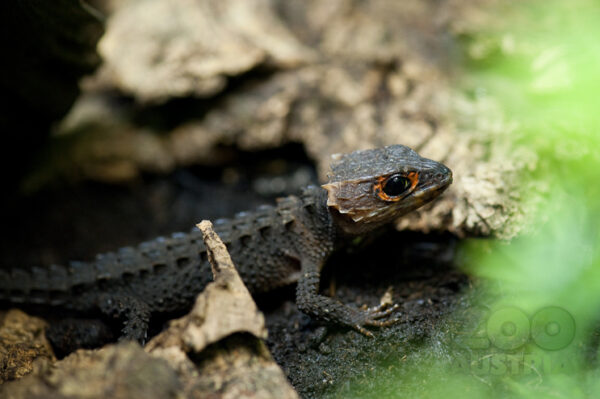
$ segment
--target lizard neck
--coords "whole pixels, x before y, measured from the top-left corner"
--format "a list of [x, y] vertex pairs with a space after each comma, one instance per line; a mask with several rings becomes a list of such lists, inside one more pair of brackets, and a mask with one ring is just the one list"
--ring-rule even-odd
[[340, 237], [341, 231], [337, 227], [329, 208], [327, 204], [327, 191], [321, 187], [311, 186], [304, 190], [301, 196], [301, 209], [302, 217], [317, 239], [336, 243]]

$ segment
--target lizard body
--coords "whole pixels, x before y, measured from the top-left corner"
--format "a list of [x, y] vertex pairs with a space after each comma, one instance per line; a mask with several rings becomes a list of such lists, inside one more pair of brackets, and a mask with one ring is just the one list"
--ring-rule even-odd
[[[363, 327], [389, 325], [393, 320], [384, 320], [395, 308], [361, 310], [347, 306], [332, 298], [320, 295], [318, 291], [321, 270], [330, 254], [351, 237], [367, 233], [432, 200], [444, 191], [452, 181], [451, 171], [442, 164], [423, 158], [406, 146], [397, 145], [334, 156], [330, 181], [321, 187], [308, 187], [299, 197], [291, 196], [278, 200], [276, 206], [263, 206], [252, 212], [241, 212], [231, 219], [220, 219], [214, 222], [215, 230], [227, 246], [236, 267], [251, 293], [265, 292], [297, 281], [297, 304], [301, 310], [321, 320], [349, 326], [369, 334]], [[48, 268], [16, 269], [0, 272], [0, 300], [15, 303], [50, 305], [86, 314], [98, 310], [105, 316], [120, 319], [123, 323], [122, 338], [145, 342], [149, 321], [153, 314], [174, 312], [190, 308], [197, 295], [212, 279], [206, 251], [200, 231], [194, 228], [190, 233], [177, 233], [113, 252], [99, 255], [92, 262], [71, 262], [66, 266], [53, 265]]]

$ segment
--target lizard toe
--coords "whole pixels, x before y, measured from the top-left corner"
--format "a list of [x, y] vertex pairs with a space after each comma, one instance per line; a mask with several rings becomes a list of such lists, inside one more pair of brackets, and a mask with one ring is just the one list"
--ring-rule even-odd
[[398, 303], [391, 306], [387, 304], [383, 304], [376, 307], [370, 308], [366, 311], [372, 319], [380, 319], [388, 316], [395, 312], [399, 307]]
[[370, 320], [365, 323], [365, 325], [377, 327], [385, 327], [390, 326], [397, 323], [401, 321], [401, 319], [399, 318], [393, 318], [395, 319], [383, 320]]

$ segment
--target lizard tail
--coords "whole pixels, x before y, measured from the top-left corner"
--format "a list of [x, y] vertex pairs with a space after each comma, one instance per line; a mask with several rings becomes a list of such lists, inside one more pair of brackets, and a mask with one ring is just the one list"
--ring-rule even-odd
[[87, 276], [82, 271], [90, 269], [88, 265], [82, 262], [71, 262], [69, 266], [53, 265], [46, 268], [35, 267], [31, 268], [18, 268], [7, 270], [0, 270], [0, 301], [5, 301], [13, 303], [63, 305], [69, 298], [73, 298], [74, 290], [83, 290], [88, 284], [93, 282], [93, 276]]
[[10, 270], [0, 270], [0, 301], [16, 303], [62, 305], [73, 306], [72, 302], [91, 289], [116, 282], [129, 281], [137, 275], [150, 274], [169, 265], [173, 267], [179, 263], [183, 264], [204, 248], [200, 243], [192, 245], [192, 241], [198, 242], [200, 231], [189, 234], [175, 233], [168, 239], [161, 237], [151, 241], [144, 242], [135, 247], [124, 247], [112, 252], [97, 255], [93, 261], [89, 262], [71, 261], [67, 266], [57, 265], [52, 265], [48, 267], [18, 268]]

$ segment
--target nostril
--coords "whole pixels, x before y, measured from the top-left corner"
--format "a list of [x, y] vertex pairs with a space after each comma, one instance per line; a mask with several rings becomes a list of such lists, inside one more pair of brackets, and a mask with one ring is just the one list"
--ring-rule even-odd
[[453, 181], [453, 175], [450, 169], [446, 168], [444, 168], [444, 171], [435, 174], [435, 179], [439, 181], [449, 181], [449, 183], [452, 183]]

